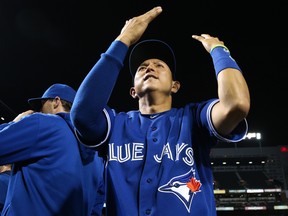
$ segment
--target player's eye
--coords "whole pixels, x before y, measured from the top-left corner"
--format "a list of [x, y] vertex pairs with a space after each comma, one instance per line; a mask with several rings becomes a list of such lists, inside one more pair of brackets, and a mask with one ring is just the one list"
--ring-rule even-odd
[[139, 69], [136, 71], [141, 71], [146, 70], [147, 67], [145, 66], [141, 66], [137, 68]]

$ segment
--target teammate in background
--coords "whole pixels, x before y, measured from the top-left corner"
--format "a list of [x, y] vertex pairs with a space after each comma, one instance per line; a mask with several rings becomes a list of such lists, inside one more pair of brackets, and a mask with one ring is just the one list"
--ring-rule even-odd
[[108, 155], [107, 174], [107, 199], [106, 204], [108, 216], [147, 215], [160, 216], [190, 215], [209, 216], [216, 215], [215, 203], [213, 189], [213, 176], [209, 156], [210, 150], [218, 140], [230, 142], [240, 141], [246, 135], [248, 126], [246, 120], [250, 107], [250, 98], [248, 88], [241, 71], [236, 62], [232, 59], [228, 50], [218, 38], [205, 34], [191, 36], [200, 42], [211, 56], [215, 67], [215, 71], [218, 84], [218, 97], [197, 103], [190, 103], [180, 108], [172, 108], [172, 96], [176, 94], [180, 87], [180, 82], [176, 80], [176, 63], [172, 49], [165, 43], [156, 39], [142, 41], [135, 45], [130, 54], [129, 59], [130, 71], [133, 77], [134, 85], [130, 90], [131, 97], [138, 100], [139, 110], [132, 110], [128, 112], [117, 112], [107, 106], [111, 94], [123, 65], [128, 49], [139, 40], [151, 21], [155, 19], [162, 11], [162, 7], [155, 7], [146, 13], [128, 20], [117, 37], [84, 79], [76, 93], [75, 100], [71, 110], [71, 119], [83, 144], [96, 148], [105, 146]]
[[103, 160], [94, 153], [96, 152], [86, 148], [78, 142], [73, 129], [70, 118], [70, 111], [76, 92], [74, 89], [67, 85], [57, 83], [50, 86], [44, 93], [42, 97], [29, 99], [28, 102], [31, 106], [33, 110], [29, 110], [20, 114], [11, 122], [0, 125], [0, 164], [5, 164], [9, 163], [13, 164], [12, 175], [10, 181], [5, 204], [2, 215], [29, 215], [50, 216], [54, 215], [69, 216], [79, 216], [102, 215], [102, 210], [104, 202], [104, 180], [103, 176], [104, 168]]
[[3, 209], [6, 198], [7, 190], [10, 178], [11, 170], [11, 164], [0, 165], [0, 216]]

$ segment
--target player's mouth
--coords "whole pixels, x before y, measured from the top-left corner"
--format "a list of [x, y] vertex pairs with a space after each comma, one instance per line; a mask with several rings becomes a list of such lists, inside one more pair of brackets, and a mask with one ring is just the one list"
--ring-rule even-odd
[[151, 78], [157, 79], [157, 77], [152, 74], [146, 74], [144, 77], [144, 81], [145, 81]]

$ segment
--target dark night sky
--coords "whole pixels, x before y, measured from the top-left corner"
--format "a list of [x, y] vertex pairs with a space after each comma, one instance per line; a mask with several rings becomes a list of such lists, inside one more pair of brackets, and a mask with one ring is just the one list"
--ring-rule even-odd
[[[262, 2], [258, 5], [231, 1], [224, 2], [208, 1], [188, 2], [182, 3], [178, 1], [130, 1], [124, 0], [115, 2], [90, 0], [79, 1], [73, 0], [53, 0], [47, 1], [25, 0], [0, 0], [0, 67], [1, 75], [0, 100], [10, 107], [16, 114], [28, 109], [27, 99], [31, 97], [39, 97], [53, 83], [59, 82], [68, 84], [77, 89], [85, 76], [121, 30], [125, 20], [145, 12], [152, 7], [159, 5], [163, 7], [163, 13], [150, 24], [142, 39], [154, 38], [161, 39], [171, 44], [174, 49], [177, 60], [177, 77], [181, 82], [181, 90], [174, 99], [174, 106], [180, 106], [187, 102], [205, 100], [212, 97], [216, 97], [217, 90], [215, 77], [211, 58], [200, 43], [191, 38], [192, 34], [208, 33], [223, 40], [242, 69], [250, 89], [251, 99], [251, 110], [247, 119], [249, 124], [249, 131], [262, 133], [262, 145], [287, 145], [286, 134], [287, 128], [286, 100], [288, 76], [287, 65], [288, 58], [286, 30], [287, 22], [287, 13], [284, 5], [284, 1]], [[127, 111], [138, 107], [129, 95], [129, 90], [131, 83], [131, 78], [127, 66], [124, 66], [109, 104], [119, 110]]]

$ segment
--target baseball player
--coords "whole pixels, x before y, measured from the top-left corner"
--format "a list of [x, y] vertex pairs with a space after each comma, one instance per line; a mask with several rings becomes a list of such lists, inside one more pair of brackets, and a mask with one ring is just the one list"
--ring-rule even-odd
[[[151, 21], [155, 19], [162, 11], [162, 7], [156, 7], [141, 15], [127, 21], [119, 35], [90, 71], [78, 89], [71, 111], [71, 118], [77, 131], [78, 136], [83, 144], [92, 147], [101, 152], [106, 151], [107, 155], [107, 194], [106, 207], [108, 216], [169, 216], [182, 215], [209, 216], [216, 215], [216, 210], [213, 189], [213, 178], [209, 156], [210, 150], [218, 140], [230, 142], [236, 142], [241, 140], [247, 132], [247, 124], [246, 117], [250, 108], [250, 98], [248, 88], [241, 71], [222, 41], [207, 34], [193, 35], [192, 38], [200, 41], [212, 57], [218, 84], [218, 97], [197, 103], [189, 103], [180, 108], [172, 108], [172, 97], [180, 89], [180, 82], [176, 80], [176, 62], [174, 54], [169, 45], [162, 41], [155, 39], [141, 41], [136, 44]], [[122, 68], [129, 48], [135, 44], [130, 54], [129, 59], [130, 71], [133, 77], [133, 85], [130, 90], [131, 97], [138, 100], [139, 110], [133, 110], [126, 112], [119, 112], [106, 106]]]
[[56, 83], [49, 87], [41, 97], [28, 99], [28, 102], [33, 109], [20, 114], [11, 122], [0, 125], [0, 164], [5, 164], [9, 163], [13, 164], [12, 172], [5, 203], [2, 214], [8, 216], [18, 216], [22, 215], [33, 216], [85, 216], [96, 215], [101, 216], [104, 203], [104, 164], [102, 159], [96, 155], [94, 150], [88, 149], [79, 143], [74, 133], [69, 114], [76, 92], [73, 88], [64, 84]]

